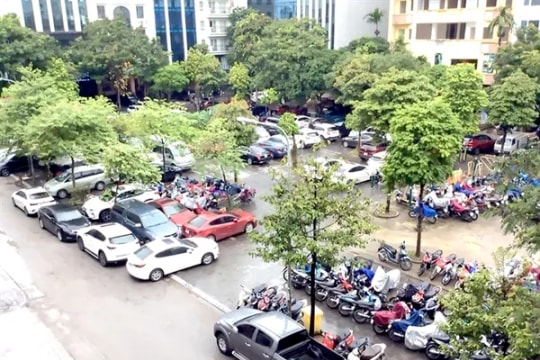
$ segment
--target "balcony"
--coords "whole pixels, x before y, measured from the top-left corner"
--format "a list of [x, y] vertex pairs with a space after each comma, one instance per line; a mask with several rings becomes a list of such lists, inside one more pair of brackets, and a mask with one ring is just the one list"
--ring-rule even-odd
[[219, 28], [213, 27], [210, 28], [209, 36], [212, 37], [218, 37], [227, 36], [227, 29], [223, 27], [217, 27]]
[[227, 46], [223, 45], [211, 45], [209, 48], [209, 52], [214, 55], [224, 55], [228, 53], [228, 49]]
[[217, 7], [219, 8], [214, 7], [210, 7], [209, 12], [208, 18], [227, 18], [231, 15], [232, 11], [230, 9], [222, 7]]
[[410, 14], [395, 14], [397, 15], [393, 15], [393, 25], [407, 25], [412, 23], [412, 15]]

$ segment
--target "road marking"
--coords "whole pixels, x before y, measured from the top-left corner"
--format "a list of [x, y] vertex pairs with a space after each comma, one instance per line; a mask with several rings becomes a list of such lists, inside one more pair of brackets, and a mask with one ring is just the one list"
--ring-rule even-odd
[[225, 305], [220, 302], [212, 296], [195, 286], [183, 279], [179, 276], [174, 274], [169, 276], [172, 280], [176, 282], [182, 286], [191, 293], [198, 297], [212, 306], [222, 313], [227, 313], [231, 311], [231, 309]]

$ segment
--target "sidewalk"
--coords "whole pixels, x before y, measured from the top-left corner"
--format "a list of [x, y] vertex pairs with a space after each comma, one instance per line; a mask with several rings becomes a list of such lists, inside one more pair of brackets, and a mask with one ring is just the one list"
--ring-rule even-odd
[[39, 318], [34, 312], [27, 307], [27, 302], [43, 295], [32, 285], [28, 272], [24, 266], [24, 261], [20, 256], [9, 238], [0, 234], [0, 356], [1, 360], [27, 360], [31, 359], [50, 360], [72, 360], [72, 358], [63, 347], [51, 331]]

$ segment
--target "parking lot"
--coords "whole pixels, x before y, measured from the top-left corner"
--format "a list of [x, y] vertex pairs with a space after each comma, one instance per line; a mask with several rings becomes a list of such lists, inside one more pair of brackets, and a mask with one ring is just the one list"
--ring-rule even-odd
[[[159, 359], [177, 359], [182, 348], [178, 344], [190, 344], [190, 350], [182, 359], [222, 359], [215, 348], [210, 328], [218, 315], [215, 309], [205, 306], [191, 296], [173, 280], [167, 279], [159, 283], [146, 283], [131, 279], [122, 265], [104, 269], [93, 259], [77, 250], [76, 244], [59, 243], [53, 236], [40, 229], [35, 218], [29, 218], [11, 205], [10, 194], [17, 189], [13, 179], [8, 177], [0, 181], [0, 229], [15, 239], [21, 253], [26, 260], [37, 285], [44, 292], [44, 298], [34, 300], [33, 305], [52, 326], [71, 352], [79, 354], [76, 359], [117, 359], [121, 358], [142, 359], [153, 357]], [[264, 282], [282, 284], [282, 264], [269, 264], [249, 255], [251, 245], [245, 235], [220, 242], [220, 258], [214, 265], [178, 272], [179, 276], [198, 287], [229, 307], [234, 307], [241, 284], [250, 287]], [[441, 247], [453, 241], [469, 242], [471, 249], [481, 250], [483, 240], [504, 244], [509, 239], [501, 235], [495, 219], [481, 219], [473, 224], [462, 224], [450, 219], [425, 230], [426, 246]], [[270, 167], [286, 169], [285, 165], [275, 163], [269, 166], [247, 166], [240, 174], [241, 181], [257, 189], [257, 199], [246, 208], [259, 217], [272, 210], [259, 198], [270, 191], [272, 184], [268, 174]], [[383, 227], [378, 234], [390, 243], [414, 238], [414, 221], [403, 215], [395, 220], [376, 220]], [[325, 313], [324, 328], [330, 331], [342, 331], [349, 327], [354, 329], [356, 336], [375, 336], [369, 325], [358, 326], [349, 318], [344, 319], [336, 312], [319, 305]], [[410, 352], [384, 338], [375, 339], [389, 344], [388, 353], [391, 359], [423, 359], [425, 355]], [[338, 144], [334, 144], [320, 151], [316, 156], [343, 157], [355, 160], [352, 149], [344, 149]], [[367, 196], [381, 202], [385, 197], [379, 188], [364, 184], [358, 187]], [[375, 254], [372, 243], [366, 251]], [[303, 150], [304, 156], [310, 154], [310, 150]], [[299, 297], [305, 296], [303, 292], [296, 292]]]

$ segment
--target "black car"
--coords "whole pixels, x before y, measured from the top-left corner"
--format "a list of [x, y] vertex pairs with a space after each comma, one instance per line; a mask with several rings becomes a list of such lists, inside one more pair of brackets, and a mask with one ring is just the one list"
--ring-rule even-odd
[[0, 175], [4, 176], [8, 176], [13, 173], [21, 172], [25, 172], [29, 170], [29, 162], [27, 156], [20, 156], [13, 153], [6, 153], [4, 154], [0, 154]]
[[[347, 136], [342, 138], [342, 146], [348, 148], [357, 148], [359, 140], [358, 133], [359, 132], [352, 132]], [[373, 137], [368, 135], [361, 135], [361, 139], [362, 143], [366, 143], [370, 141], [372, 141]]]
[[286, 145], [283, 144], [278, 142], [267, 140], [266, 141], [262, 141], [257, 143], [255, 146], [260, 147], [266, 150], [271, 153], [273, 158], [276, 159], [282, 159], [287, 153], [287, 149]]
[[263, 148], [256, 145], [252, 145], [248, 147], [239, 147], [238, 150], [240, 154], [241, 159], [249, 164], [263, 164], [268, 163], [272, 158], [272, 154], [268, 151]]
[[77, 230], [91, 225], [91, 222], [76, 208], [70, 205], [64, 204], [57, 204], [40, 208], [37, 215], [39, 224], [41, 228], [55, 234], [60, 241], [76, 241]]
[[277, 127], [270, 125], [274, 123], [270, 121], [268, 123], [262, 122], [258, 124], [260, 126], [264, 128], [271, 136], [280, 134], [280, 131], [276, 128]]

